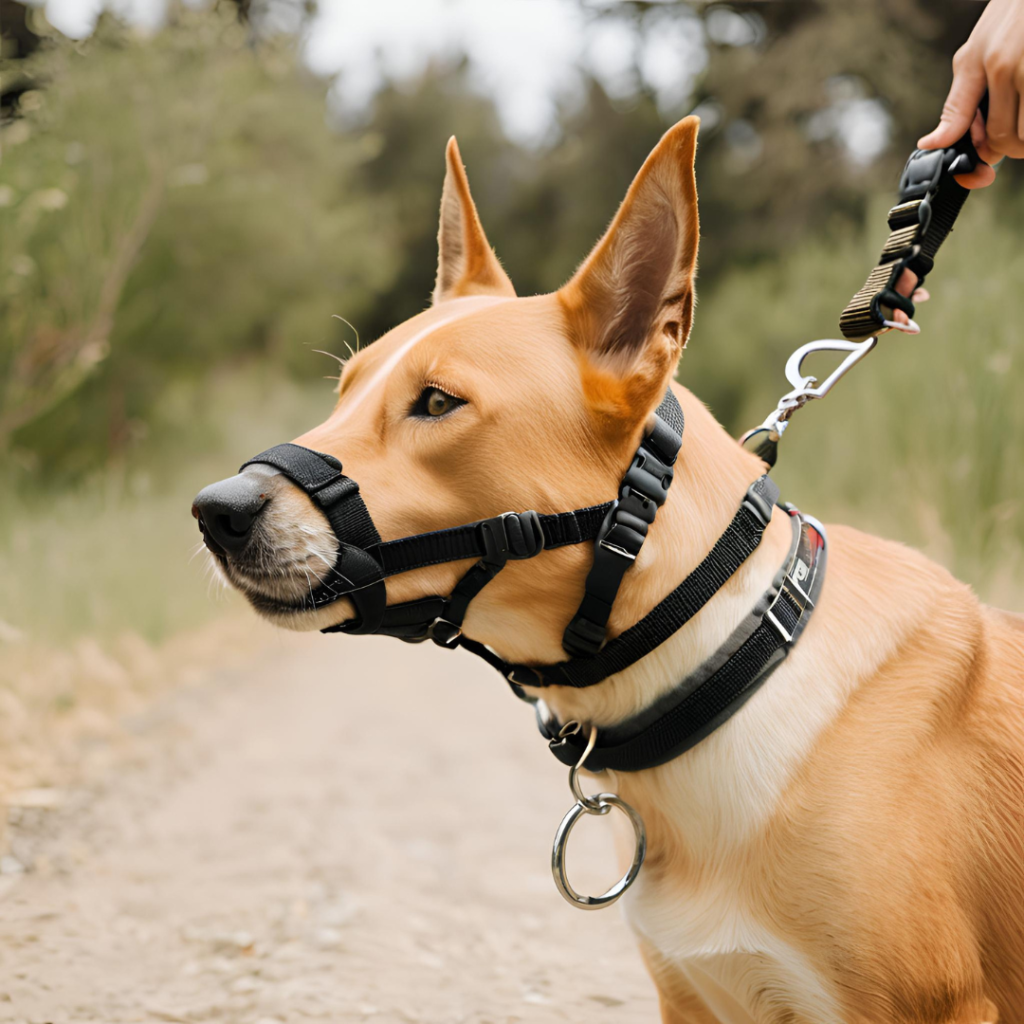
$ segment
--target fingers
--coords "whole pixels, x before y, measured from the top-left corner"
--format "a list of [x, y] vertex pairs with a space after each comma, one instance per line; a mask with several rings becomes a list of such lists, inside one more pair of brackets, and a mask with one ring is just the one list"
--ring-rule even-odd
[[[915, 300], [919, 289], [915, 289], [919, 278], [909, 269], [904, 269], [895, 285], [895, 290], [899, 293], [905, 296], [913, 296]], [[906, 313], [898, 309], [894, 309], [892, 314], [894, 322], [902, 324], [909, 324], [909, 318]]]
[[971, 126], [971, 137], [981, 161], [973, 172], [956, 176], [955, 180], [962, 186], [969, 189], [973, 189], [985, 187], [993, 183], [996, 177], [995, 166], [1003, 157], [994, 151], [987, 141], [986, 125], [979, 110], [976, 114]]
[[980, 163], [973, 172], [955, 176], [955, 180], [963, 187], [969, 189], [976, 189], [990, 186], [996, 179], [996, 172], [993, 166], [986, 163]]
[[1002, 155], [994, 150], [989, 143], [987, 135], [987, 127], [980, 110], [976, 114], [971, 126], [971, 135], [972, 141], [980, 158], [986, 163], [995, 166], [1002, 159]]
[[967, 52], [966, 47], [959, 50], [954, 58], [954, 79], [942, 111], [939, 124], [933, 131], [918, 140], [918, 148], [927, 149], [944, 148], [952, 145], [963, 136], [971, 124], [987, 85], [985, 69], [973, 53]]
[[986, 64], [989, 87], [989, 111], [986, 128], [988, 146], [997, 153], [1017, 158], [1024, 157], [1024, 142], [1018, 133], [1020, 122], [1020, 96], [1017, 85], [1020, 76], [1019, 60], [1011, 64], [998, 57]]

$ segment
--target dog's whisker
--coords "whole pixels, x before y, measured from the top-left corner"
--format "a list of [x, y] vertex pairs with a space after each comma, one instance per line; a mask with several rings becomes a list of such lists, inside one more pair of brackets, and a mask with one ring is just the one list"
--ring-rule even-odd
[[347, 362], [347, 360], [333, 353], [324, 350], [314, 349], [313, 352], [318, 354], [322, 354], [337, 361], [340, 366], [344, 368]]
[[354, 351], [345, 339], [343, 339], [344, 342], [353, 356], [359, 352], [361, 348], [360, 336], [358, 330], [345, 318], [337, 314], [332, 314], [333, 318], [340, 320], [354, 331], [356, 342], [356, 347]]

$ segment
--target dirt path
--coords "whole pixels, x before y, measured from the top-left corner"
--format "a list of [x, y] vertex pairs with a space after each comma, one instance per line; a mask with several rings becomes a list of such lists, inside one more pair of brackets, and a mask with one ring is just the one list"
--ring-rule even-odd
[[[347, 1022], [655, 1021], [656, 999], [618, 908], [587, 914], [566, 906], [554, 890], [548, 867], [551, 836], [570, 801], [564, 776], [533, 729], [530, 712], [505, 692], [499, 678], [467, 656], [369, 638], [315, 638], [282, 639], [272, 655], [203, 686], [165, 698], [135, 726], [147, 739], [145, 761], [110, 772], [102, 784], [70, 795], [58, 809], [21, 810], [15, 817], [16, 849], [30, 871], [0, 876], [0, 1021], [62, 1022], [183, 1021], [289, 1022], [310, 1019]], [[602, 818], [574, 847], [574, 880], [582, 890], [612, 880], [616, 865]]]

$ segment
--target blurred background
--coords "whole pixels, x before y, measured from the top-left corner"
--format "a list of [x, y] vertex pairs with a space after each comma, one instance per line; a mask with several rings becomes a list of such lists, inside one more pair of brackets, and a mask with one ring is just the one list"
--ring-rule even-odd
[[[950, 59], [980, 14], [982, 3], [902, 0], [750, 3], [476, 0], [245, 0], [186, 3], [163, 0], [0, 0], [0, 695], [0, 790], [56, 787], [119, 729], [123, 715], [215, 663], [251, 651], [258, 626], [207, 578], [188, 504], [201, 485], [231, 472], [246, 456], [321, 421], [330, 410], [338, 357], [425, 307], [433, 282], [444, 142], [456, 133], [486, 230], [521, 295], [558, 288], [601, 233], [642, 161], [666, 126], [693, 110], [703, 117], [697, 165], [702, 225], [698, 316], [678, 375], [735, 435], [763, 419], [785, 388], [784, 359], [802, 341], [836, 334], [838, 314], [876, 260], [899, 171], [917, 136], [934, 125], [950, 79]], [[891, 336], [830, 398], [797, 416], [775, 474], [785, 495], [826, 521], [846, 521], [922, 547], [996, 604], [1022, 607], [1024, 378], [1024, 199], [1018, 167], [1003, 167], [996, 185], [972, 198], [938, 261], [918, 338]]]

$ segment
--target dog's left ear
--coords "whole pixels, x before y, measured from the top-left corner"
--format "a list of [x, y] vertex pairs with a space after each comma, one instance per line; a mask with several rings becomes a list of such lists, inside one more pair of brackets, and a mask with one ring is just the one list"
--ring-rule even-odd
[[438, 240], [439, 250], [438, 270], [433, 297], [434, 305], [449, 299], [472, 295], [499, 295], [515, 297], [515, 290], [486, 239], [473, 199], [456, 141], [453, 136], [448, 143], [446, 153], [447, 170], [442, 195]]
[[690, 116], [668, 130], [639, 171], [610, 227], [574, 276], [558, 294], [566, 315], [571, 340], [584, 354], [602, 386], [597, 387], [605, 410], [628, 418], [630, 411], [659, 397], [672, 376], [691, 327], [694, 299], [693, 287], [699, 235], [694, 160], [699, 119]]

